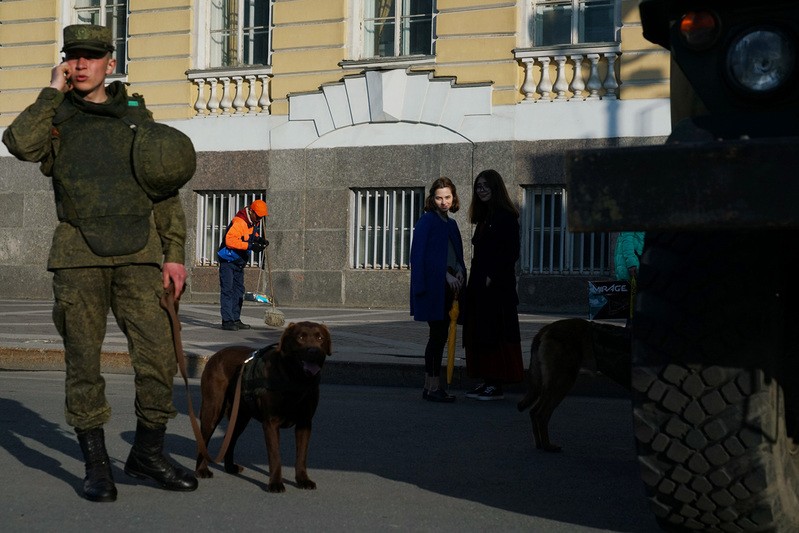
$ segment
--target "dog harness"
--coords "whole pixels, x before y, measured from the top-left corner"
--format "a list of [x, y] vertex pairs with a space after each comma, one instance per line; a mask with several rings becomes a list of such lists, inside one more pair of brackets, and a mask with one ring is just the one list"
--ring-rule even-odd
[[[304, 376], [301, 365], [296, 364], [297, 374], [291, 374], [292, 367], [288, 366], [297, 363], [292, 359], [288, 360], [279, 352], [277, 342], [253, 352], [244, 363], [242, 370], [242, 400], [252, 407], [257, 406], [257, 399], [267, 391], [299, 392], [309, 390], [320, 381], [319, 375], [309, 378]], [[270, 365], [268, 378], [266, 377], [265, 366]]]

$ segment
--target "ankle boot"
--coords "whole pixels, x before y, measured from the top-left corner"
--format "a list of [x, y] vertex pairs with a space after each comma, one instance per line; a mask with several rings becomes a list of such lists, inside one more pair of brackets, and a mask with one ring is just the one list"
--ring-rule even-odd
[[124, 468], [125, 474], [142, 479], [151, 479], [157, 482], [163, 489], [175, 491], [194, 491], [198, 485], [196, 477], [191, 473], [177, 465], [171, 463], [163, 454], [163, 444], [166, 427], [149, 428], [139, 421], [137, 425], [134, 443]]
[[104, 443], [104, 432], [103, 427], [86, 430], [76, 430], [77, 436], [84, 458], [86, 474], [83, 487], [84, 497], [88, 500], [95, 502], [114, 502], [117, 498], [117, 490], [113, 479], [110, 461]]

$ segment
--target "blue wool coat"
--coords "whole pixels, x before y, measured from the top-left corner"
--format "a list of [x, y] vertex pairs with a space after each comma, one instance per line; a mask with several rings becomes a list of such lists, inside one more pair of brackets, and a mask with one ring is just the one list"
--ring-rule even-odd
[[461, 236], [457, 223], [450, 218], [444, 220], [434, 211], [429, 211], [422, 216], [414, 228], [410, 259], [411, 271], [410, 296], [410, 313], [416, 321], [435, 321], [447, 318], [449, 309], [445, 308], [445, 293], [448, 241], [452, 243], [457, 261], [465, 275], [466, 271]]

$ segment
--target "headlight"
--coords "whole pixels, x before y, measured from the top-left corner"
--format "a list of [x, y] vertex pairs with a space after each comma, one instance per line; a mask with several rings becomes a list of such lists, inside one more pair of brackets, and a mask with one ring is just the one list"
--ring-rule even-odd
[[746, 92], [760, 94], [770, 93], [785, 86], [793, 76], [796, 66], [796, 54], [795, 45], [783, 31], [772, 27], [758, 27], [737, 37], [732, 41], [727, 54], [727, 63], [729, 67], [729, 74], [734, 84], [740, 89]]

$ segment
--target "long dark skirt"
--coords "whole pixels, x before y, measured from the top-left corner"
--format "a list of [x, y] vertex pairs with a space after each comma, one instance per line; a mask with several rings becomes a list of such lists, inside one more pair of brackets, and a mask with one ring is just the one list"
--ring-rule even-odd
[[506, 383], [518, 383], [523, 380], [524, 366], [521, 349], [519, 323], [516, 305], [505, 304], [494, 302], [495, 305], [485, 305], [487, 299], [471, 298], [467, 295], [468, 302], [464, 320], [464, 343], [468, 376], [499, 384]]

